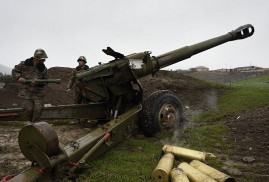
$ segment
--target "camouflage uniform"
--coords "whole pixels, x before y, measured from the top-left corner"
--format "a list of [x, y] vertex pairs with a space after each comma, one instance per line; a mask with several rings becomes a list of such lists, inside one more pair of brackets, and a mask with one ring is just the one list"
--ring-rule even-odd
[[72, 71], [70, 80], [67, 86], [67, 89], [71, 89], [75, 83], [74, 90], [75, 88], [74, 100], [75, 104], [80, 104], [84, 102], [86, 102], [83, 96], [80, 91], [78, 84], [78, 82], [76, 80], [76, 75], [87, 71], [89, 70], [89, 68], [86, 64], [83, 69], [79, 66], [78, 66]]
[[[24, 99], [23, 105], [22, 108], [23, 108], [25, 113], [31, 122], [35, 122], [39, 121], [41, 115], [41, 111], [43, 107], [44, 91], [44, 87], [46, 84], [39, 83], [38, 85], [32, 86], [31, 83], [23, 83], [20, 87], [18, 96]], [[28, 59], [15, 66], [15, 67], [12, 71], [12, 76], [16, 79], [22, 78], [29, 79], [48, 79], [47, 69], [44, 64], [41, 64], [36, 66], [35, 67], [33, 62], [34, 58], [32, 57]]]

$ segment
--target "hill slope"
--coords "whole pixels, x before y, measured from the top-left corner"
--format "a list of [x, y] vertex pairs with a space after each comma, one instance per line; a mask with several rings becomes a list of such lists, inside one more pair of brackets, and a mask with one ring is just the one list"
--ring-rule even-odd
[[1, 64], [0, 65], [0, 72], [5, 75], [5, 74], [10, 75], [11, 74], [12, 68], [10, 68]]

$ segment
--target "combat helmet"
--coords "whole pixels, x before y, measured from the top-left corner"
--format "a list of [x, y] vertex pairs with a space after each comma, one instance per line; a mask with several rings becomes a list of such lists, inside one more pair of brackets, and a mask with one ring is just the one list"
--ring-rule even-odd
[[46, 53], [43, 49], [37, 49], [34, 54], [34, 58], [37, 59], [44, 59], [48, 58], [47, 54]]
[[84, 56], [80, 56], [77, 61], [77, 62], [82, 61], [86, 63], [87, 63], [86, 57]]

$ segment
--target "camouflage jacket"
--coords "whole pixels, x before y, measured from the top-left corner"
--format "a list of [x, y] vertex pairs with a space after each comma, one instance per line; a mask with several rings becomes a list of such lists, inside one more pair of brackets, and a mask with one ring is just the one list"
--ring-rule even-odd
[[[84, 72], [89, 71], [89, 68], [86, 64], [83, 69], [79, 66], [78, 66], [72, 71], [71, 76], [71, 77], [67, 86], [67, 89], [71, 89], [76, 81], [76, 75]], [[77, 87], [76, 86], [75, 91], [79, 91], [79, 88]], [[77, 82], [76, 85], [77, 86], [78, 86]]]
[[[19, 78], [32, 79], [48, 79], [48, 76], [47, 69], [44, 64], [38, 66], [34, 66], [33, 59], [33, 57], [26, 60], [15, 66], [15, 67], [12, 71], [12, 75], [17, 81]], [[34, 97], [44, 97], [44, 86], [47, 84], [39, 84], [35, 86], [33, 86], [30, 84], [23, 83], [20, 88], [19, 93], [18, 95], [23, 98], [26, 99], [34, 99]]]

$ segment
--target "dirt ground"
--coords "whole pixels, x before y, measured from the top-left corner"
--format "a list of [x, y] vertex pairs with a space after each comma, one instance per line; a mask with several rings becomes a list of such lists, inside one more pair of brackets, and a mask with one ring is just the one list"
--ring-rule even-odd
[[[31, 162], [26, 159], [20, 151], [18, 144], [18, 135], [21, 128], [22, 127], [2, 126], [1, 125], [0, 134], [0, 179], [5, 176], [8, 175], [12, 174], [16, 174], [27, 168], [31, 166]], [[92, 130], [89, 128], [84, 128], [78, 125], [68, 125], [66, 126], [55, 126], [53, 127], [55, 130], [59, 138], [60, 146], [64, 147], [65, 146], [71, 143], [81, 137], [89, 133]]]
[[[247, 168], [242, 169], [239, 174], [235, 174], [227, 169], [227, 173], [233, 175], [237, 175], [241, 178], [245, 179], [251, 175], [258, 177], [254, 179], [263, 179], [260, 181], [269, 181], [268, 175], [269, 165], [268, 151], [269, 147], [268, 139], [269, 129], [268, 125], [269, 107], [265, 107], [241, 116], [236, 120], [226, 121], [227, 125], [231, 130], [231, 135], [226, 138], [227, 142], [232, 142], [238, 146], [238, 153], [231, 159], [227, 165], [240, 164], [246, 166], [258, 166], [256, 171], [252, 171]], [[217, 95], [219, 90], [214, 88], [194, 87], [189, 83], [200, 82], [194, 78], [173, 72], [165, 71], [160, 71], [153, 78], [150, 74], [140, 80], [144, 90], [144, 99], [153, 92], [157, 90], [170, 90], [175, 92], [179, 97], [185, 109], [185, 116], [187, 120], [190, 120], [198, 115], [202, 111], [215, 106], [217, 103]], [[19, 131], [21, 127], [9, 126], [1, 126], [0, 131], [0, 179], [7, 174], [14, 174], [30, 166], [30, 162], [26, 160], [20, 152], [17, 139]], [[46, 89], [45, 104], [51, 104], [56, 105], [73, 103], [72, 94], [66, 95], [66, 86], [71, 72], [70, 68], [57, 67], [49, 69], [50, 78], [58, 78], [62, 79], [61, 85], [55, 84], [49, 84]], [[53, 126], [59, 137], [60, 145], [64, 146], [69, 144], [82, 136], [87, 134], [91, 129], [82, 127], [78, 125], [68, 125], [64, 126]], [[0, 108], [21, 107], [22, 100], [16, 96], [18, 89], [18, 84], [7, 84], [0, 93]]]
[[[230, 136], [226, 139], [237, 146], [236, 154], [230, 157], [230, 164], [234, 165], [238, 164], [245, 167], [241, 171], [242, 175], [241, 178], [245, 179], [249, 178], [254, 179], [258, 182], [262, 182], [269, 181], [269, 124], [269, 106], [265, 106], [267, 107], [260, 108], [254, 111], [242, 114], [237, 117], [237, 119], [232, 120], [228, 120], [226, 123], [230, 130]], [[252, 170], [248, 169], [252, 167]]]

